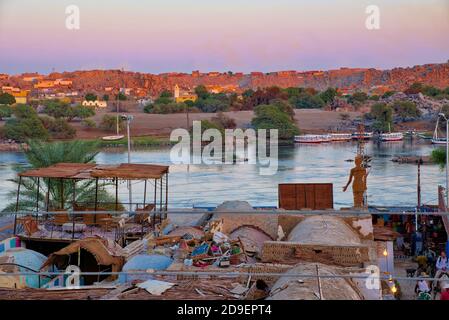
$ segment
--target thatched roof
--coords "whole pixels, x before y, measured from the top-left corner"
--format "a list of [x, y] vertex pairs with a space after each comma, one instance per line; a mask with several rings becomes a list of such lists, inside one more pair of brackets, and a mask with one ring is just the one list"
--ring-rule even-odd
[[51, 254], [41, 267], [41, 269], [56, 263], [63, 257], [76, 253], [81, 249], [84, 249], [93, 255], [99, 265], [111, 266], [113, 272], [120, 271], [124, 263], [124, 251], [120, 246], [105, 239], [93, 237], [79, 240], [70, 244], [62, 249]]

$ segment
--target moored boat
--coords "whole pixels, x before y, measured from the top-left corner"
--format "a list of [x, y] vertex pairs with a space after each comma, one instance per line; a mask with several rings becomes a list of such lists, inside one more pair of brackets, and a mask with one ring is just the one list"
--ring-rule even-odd
[[373, 137], [373, 133], [371, 132], [355, 132], [351, 134], [352, 139], [361, 140], [359, 139], [367, 140], [371, 139]]
[[304, 135], [294, 136], [294, 141], [298, 143], [318, 143], [331, 142], [332, 140], [332, 136], [328, 134], [319, 135], [308, 134]]
[[112, 136], [108, 136], [102, 137], [102, 140], [107, 141], [115, 141], [120, 140], [124, 138], [124, 135], [114, 135]]
[[352, 134], [348, 133], [332, 133], [331, 135], [332, 141], [350, 141], [352, 138]]
[[380, 134], [380, 140], [385, 142], [392, 141], [399, 141], [403, 140], [404, 134], [400, 132], [395, 132], [391, 133], [384, 133]]
[[438, 117], [434, 132], [433, 136], [431, 140], [432, 144], [446, 144], [447, 142], [447, 136], [446, 138], [442, 137], [439, 137], [438, 133], [439, 125], [439, 117]]

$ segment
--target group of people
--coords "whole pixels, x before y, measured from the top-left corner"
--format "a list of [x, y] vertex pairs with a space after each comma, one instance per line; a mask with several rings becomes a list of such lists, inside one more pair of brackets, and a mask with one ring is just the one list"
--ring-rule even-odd
[[[437, 258], [435, 252], [429, 248], [427, 248], [423, 251], [423, 255], [417, 258], [419, 267], [416, 272], [416, 275], [421, 278], [417, 283], [415, 287], [415, 291], [418, 299], [424, 299], [428, 300], [431, 299], [431, 293], [434, 293], [434, 297], [436, 296], [436, 292], [440, 291], [440, 300], [449, 300], [449, 260], [444, 250]], [[436, 280], [432, 283], [425, 279], [432, 275]], [[448, 278], [445, 282], [443, 278], [444, 274]]]

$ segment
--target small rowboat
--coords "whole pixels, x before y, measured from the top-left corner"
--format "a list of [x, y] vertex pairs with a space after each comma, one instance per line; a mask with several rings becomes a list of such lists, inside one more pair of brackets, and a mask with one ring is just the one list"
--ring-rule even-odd
[[295, 142], [300, 143], [320, 143], [331, 142], [332, 140], [332, 136], [328, 134], [323, 135], [319, 135], [307, 134], [305, 135], [295, 136], [294, 139]]
[[337, 141], [335, 142], [344, 141], [350, 141], [352, 139], [352, 135], [349, 133], [332, 133], [331, 135], [332, 141]]
[[120, 140], [124, 138], [124, 135], [115, 135], [113, 136], [108, 136], [102, 137], [102, 140], [107, 141], [113, 141]]
[[392, 141], [399, 141], [403, 140], [403, 133], [397, 132], [393, 132], [395, 133], [384, 133], [380, 134], [380, 140], [385, 142]]
[[431, 140], [432, 144], [445, 144], [447, 143], [446, 138], [432, 138]]

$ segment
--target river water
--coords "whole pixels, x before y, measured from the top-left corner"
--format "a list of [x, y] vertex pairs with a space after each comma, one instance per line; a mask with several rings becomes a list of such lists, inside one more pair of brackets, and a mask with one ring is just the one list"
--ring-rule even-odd
[[[342, 187], [346, 182], [353, 163], [345, 160], [354, 158], [357, 149], [356, 142], [313, 145], [298, 145], [279, 148], [278, 172], [270, 176], [259, 175], [259, 164], [207, 165], [171, 165], [169, 148], [136, 150], [132, 154], [132, 162], [139, 163], [170, 164], [169, 183], [169, 207], [188, 208], [195, 206], [215, 206], [226, 200], [245, 200], [255, 206], [276, 206], [278, 202], [277, 185], [281, 183], [295, 182], [302, 183], [334, 183], [334, 207], [350, 206], [352, 202], [352, 193], [350, 188], [346, 193], [342, 193]], [[380, 143], [369, 142], [366, 146], [366, 153], [373, 157], [368, 182], [368, 201], [370, 205], [389, 206], [415, 206], [417, 199], [416, 191], [417, 175], [417, 166], [413, 164], [398, 164], [391, 161], [394, 156], [417, 155], [429, 155], [434, 146], [423, 140], [414, 142], [405, 140], [404, 142]], [[16, 185], [8, 180], [16, 176], [16, 169], [27, 165], [25, 154], [12, 152], [1, 152], [0, 157], [0, 210], [15, 199], [10, 193], [15, 190]], [[426, 204], [437, 204], [437, 185], [445, 185], [445, 173], [436, 165], [422, 165], [421, 176], [422, 202]], [[125, 150], [101, 151], [96, 158], [96, 162], [104, 164], [127, 162], [127, 154]], [[143, 199], [143, 182], [133, 184], [133, 202]], [[128, 192], [123, 182], [119, 192], [121, 200], [127, 202]]]

